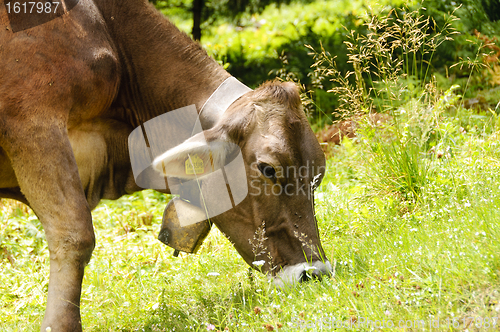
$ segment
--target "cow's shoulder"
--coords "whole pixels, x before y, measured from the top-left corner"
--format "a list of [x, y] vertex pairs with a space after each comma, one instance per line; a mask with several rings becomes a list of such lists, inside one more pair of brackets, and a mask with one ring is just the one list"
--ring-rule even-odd
[[53, 113], [64, 112], [64, 118], [69, 118], [69, 126], [76, 125], [81, 121], [96, 117], [108, 108], [117, 92], [119, 83], [120, 69], [117, 52], [100, 12], [91, 0], [80, 0], [78, 4], [64, 15], [48, 22], [28, 29], [14, 32], [10, 26], [5, 6], [0, 5], [0, 60], [0, 111], [5, 119], [14, 114], [18, 119], [32, 117], [35, 112], [47, 118], [53, 117]]

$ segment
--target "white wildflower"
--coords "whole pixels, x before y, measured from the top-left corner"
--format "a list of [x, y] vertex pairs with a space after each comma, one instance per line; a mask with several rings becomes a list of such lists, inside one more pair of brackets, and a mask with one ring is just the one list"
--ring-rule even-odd
[[260, 260], [252, 262], [253, 265], [259, 267], [264, 265], [265, 263], [265, 261], [263, 260]]

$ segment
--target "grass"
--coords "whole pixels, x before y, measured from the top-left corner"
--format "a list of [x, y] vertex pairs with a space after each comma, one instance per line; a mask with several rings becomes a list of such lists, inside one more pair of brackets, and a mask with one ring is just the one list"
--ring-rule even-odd
[[[481, 330], [479, 323], [500, 318], [500, 298], [500, 181], [497, 176], [500, 163], [499, 137], [494, 116], [484, 115], [482, 128], [472, 112], [462, 110], [459, 119], [454, 115], [444, 116], [439, 126], [454, 134], [453, 156], [429, 157], [429, 165], [434, 171], [421, 188], [419, 201], [377, 191], [374, 179], [378, 176], [365, 160], [372, 150], [363, 137], [345, 141], [328, 161], [328, 172], [317, 194], [317, 214], [321, 235], [328, 258], [336, 263], [336, 278], [303, 284], [285, 291], [276, 290], [263, 275], [254, 273], [250, 275], [247, 267], [228, 241], [216, 230], [212, 231], [198, 254], [172, 257], [171, 250], [155, 239], [166, 200], [161, 194], [147, 191], [114, 201], [104, 201], [93, 213], [98, 244], [85, 275], [82, 298], [83, 323], [87, 331], [204, 331], [211, 328], [234, 331], [266, 331], [280, 327], [280, 331], [331, 330], [332, 324], [349, 324], [370, 331], [368, 320], [375, 324], [414, 325], [409, 330], [431, 330], [431, 324], [441, 324], [437, 331], [446, 330], [447, 319], [461, 330], [470, 323], [469, 330]], [[48, 271], [48, 258], [43, 233], [34, 215], [22, 205], [8, 200], [1, 200], [0, 327], [1, 331], [36, 331], [43, 317]], [[470, 131], [460, 131], [462, 125], [474, 120]]]

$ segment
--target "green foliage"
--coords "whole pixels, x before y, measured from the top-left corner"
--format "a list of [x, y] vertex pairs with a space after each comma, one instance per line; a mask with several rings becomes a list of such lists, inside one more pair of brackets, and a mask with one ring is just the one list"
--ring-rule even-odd
[[[251, 14], [260, 13], [268, 6], [272, 4], [278, 6], [292, 2], [292, 0], [231, 0], [204, 0], [203, 9], [203, 21], [205, 22], [205, 26], [207, 27], [217, 21], [236, 21], [246, 14]], [[161, 0], [149, 0], [160, 10], [165, 11], [165, 13], [173, 16], [180, 15], [185, 16], [187, 19], [191, 14], [193, 0], [171, 0], [167, 1]], [[315, 0], [295, 0], [295, 2], [307, 3]]]
[[[484, 49], [478, 51], [479, 39], [473, 35], [475, 28], [487, 36], [500, 35], [500, 23], [489, 20], [481, 3], [470, 1], [461, 6], [447, 2], [433, 0], [409, 3], [407, 8], [397, 9], [402, 3], [398, 1], [385, 1], [372, 6], [363, 1], [329, 1], [319, 0], [309, 4], [293, 3], [281, 7], [269, 6], [259, 15], [242, 15], [238, 27], [228, 22], [208, 30], [202, 43], [216, 59], [225, 64], [230, 73], [253, 87], [276, 76], [300, 82], [306, 91], [330, 90], [333, 86], [327, 82], [321, 82], [310, 67], [315, 63], [305, 45], [309, 45], [320, 52], [323, 48], [334, 60], [340, 73], [355, 72], [352, 59], [347, 58], [353, 48], [379, 47], [391, 51], [385, 54], [385, 65], [397, 60], [403, 60], [406, 68], [402, 68], [403, 80], [418, 80], [425, 76], [424, 83], [430, 79], [429, 70], [445, 78], [439, 81], [445, 89], [452, 85], [448, 80], [467, 78], [470, 69], [451, 65], [471, 58], [479, 62]], [[317, 95], [311, 94], [312, 104], [309, 114], [318, 119], [334, 110], [342, 102], [332, 95]], [[392, 37], [387, 39], [388, 45], [371, 45], [376, 39], [390, 33], [402, 44], [392, 47]], [[363, 78], [367, 79], [367, 89], [372, 88], [373, 78], [368, 78], [363, 73]], [[486, 81], [479, 79], [472, 84], [483, 86]], [[386, 86], [386, 92], [390, 93], [393, 88]], [[409, 30], [413, 34], [403, 34]]]
[[[342, 64], [347, 62], [347, 48], [343, 42], [350, 30], [362, 29], [363, 20], [357, 17], [366, 11], [365, 1], [339, 1], [335, 2], [322, 0], [308, 4], [294, 3], [282, 7], [272, 6], [267, 7], [261, 15], [246, 16], [242, 17], [239, 28], [227, 23], [214, 28], [202, 41], [204, 46], [214, 58], [225, 65], [228, 71], [251, 87], [255, 87], [264, 81], [276, 77], [286, 78], [288, 72], [293, 76], [293, 80], [304, 85], [306, 91], [320, 88], [316, 79], [310, 75], [313, 59], [308, 55], [309, 51], [305, 44], [320, 48], [320, 43], [329, 50], [335, 50], [338, 62]], [[337, 104], [336, 98], [330, 95], [319, 92], [308, 97], [313, 101], [308, 108], [308, 115], [313, 116], [321, 122], [329, 122], [331, 117], [330, 113]], [[392, 3], [396, 1], [384, 1], [383, 4]]]
[[272, 76], [268, 76], [270, 71], [281, 67], [279, 57], [283, 52], [287, 57], [289, 71], [296, 73], [301, 81], [308, 83], [307, 74], [312, 63], [304, 44], [319, 45], [319, 40], [342, 55], [346, 49], [342, 42], [343, 38], [346, 34], [342, 26], [355, 27], [361, 24], [355, 17], [365, 10], [363, 1], [347, 1], [334, 2], [322, 0], [306, 4], [295, 2], [287, 6], [278, 7], [273, 5], [267, 7], [261, 15], [247, 16], [241, 19], [241, 27], [236, 27], [229, 24], [224, 24], [213, 29], [203, 41], [204, 46], [217, 59], [229, 64], [228, 70], [234, 75], [253, 86]]
[[338, 97], [339, 107], [334, 113], [336, 118], [341, 120], [365, 113], [376, 112], [385, 112], [392, 113], [411, 100], [419, 100], [425, 103], [430, 103], [435, 83], [431, 81], [432, 59], [439, 47], [458, 33], [451, 24], [458, 19], [452, 15], [448, 17], [443, 26], [438, 29], [430, 17], [422, 15], [419, 11], [410, 11], [407, 7], [396, 10], [391, 9], [388, 13], [368, 13], [363, 33], [351, 31], [344, 42], [347, 48], [347, 69], [337, 61], [337, 56], [333, 55], [322, 45], [319, 52], [309, 45], [314, 60], [312, 76], [318, 87], [331, 86], [327, 91], [332, 93]]
[[[334, 58], [340, 72], [354, 71], [347, 56], [349, 48], [344, 42], [351, 38], [352, 46], [358, 47], [358, 38], [373, 34], [384, 35], [384, 30], [373, 31], [368, 24], [380, 13], [391, 13], [392, 23], [386, 22], [391, 29], [400, 25], [393, 24], [398, 20], [412, 24], [421, 24], [419, 32], [427, 37], [421, 40], [425, 43], [440, 33], [453, 39], [441, 40], [443, 46], [433, 50], [431, 58], [428, 53], [415, 56], [416, 64], [408, 60], [407, 76], [423, 75], [427, 73], [412, 73], [413, 68], [428, 68], [438, 72], [443, 79], [439, 81], [445, 89], [456, 83], [467, 86], [459, 82], [449, 83], [447, 79], [468, 77], [469, 69], [452, 65], [462, 60], [473, 59], [479, 60], [478, 55], [488, 50], [483, 49], [478, 52], [477, 43], [478, 39], [473, 33], [476, 29], [484, 35], [491, 37], [500, 35], [500, 22], [491, 20], [487, 14], [493, 15], [497, 0], [465, 1], [462, 6], [448, 1], [427, 0], [423, 2], [406, 2], [408, 9], [396, 10], [403, 2], [398, 0], [385, 0], [376, 4], [365, 1], [318, 1], [292, 1], [286, 5], [279, 6], [262, 1], [258, 7], [264, 11], [253, 14], [246, 12], [238, 16], [237, 21], [223, 17], [233, 17], [228, 13], [210, 14], [212, 18], [203, 24], [204, 35], [202, 42], [206, 49], [235, 76], [252, 87], [276, 76], [285, 77], [283, 69], [293, 74], [294, 80], [304, 85], [305, 91], [327, 90], [333, 87], [326, 82], [318, 82], [310, 66], [316, 62], [307, 54], [311, 51], [304, 46], [309, 45], [320, 52], [321, 46]], [[160, 2], [156, 5], [187, 33], [191, 31], [190, 1]], [[332, 95], [311, 96], [310, 116], [321, 120], [339, 105], [339, 101]], [[206, 11], [215, 13], [227, 7], [226, 1], [208, 1]], [[478, 79], [472, 83], [483, 88], [488, 81]], [[412, 12], [418, 12], [421, 17], [413, 17], [413, 22], [407, 21]], [[393, 55], [399, 58], [404, 50], [393, 50]], [[413, 34], [399, 38], [416, 39]], [[460, 34], [447, 34], [452, 28]], [[239, 2], [230, 3], [238, 8]], [[460, 19], [450, 21], [451, 16]], [[380, 14], [381, 21], [386, 19]]]
[[[205, 0], [206, 11], [205, 13], [206, 21], [214, 22], [217, 18], [224, 17], [240, 19], [243, 14], [253, 14], [262, 12], [266, 7], [272, 4], [278, 6], [292, 2], [292, 0], [221, 0]], [[314, 0], [295, 0], [295, 2], [301, 2], [306, 3]]]
[[475, 29], [489, 35], [492, 34], [497, 34], [500, 32], [498, 22], [498, 11], [494, 11], [500, 6], [500, 2], [497, 0], [482, 0], [480, 1], [466, 0], [458, 2], [434, 0], [426, 0], [421, 3], [421, 6], [427, 8], [430, 16], [434, 17], [438, 24], [442, 22], [443, 16], [456, 11], [456, 15], [460, 18], [460, 22], [457, 26], [461, 32], [470, 34]]
[[483, 9], [490, 21], [496, 21], [500, 20], [500, 1], [496, 0], [481, 0], [482, 9]]
[[[250, 15], [262, 12], [268, 5], [278, 5], [287, 4], [293, 1], [305, 3], [311, 2], [316, 0], [221, 0], [176, 0], [172, 1], [154, 0], [150, 0], [156, 7], [169, 17], [173, 16], [182, 17], [181, 25], [187, 32], [187, 27], [186, 23], [189, 22], [192, 26], [193, 39], [200, 40], [202, 32], [200, 31], [208, 29], [215, 24], [219, 24], [223, 22], [237, 23], [245, 15]], [[174, 18], [173, 21], [179, 21]]]

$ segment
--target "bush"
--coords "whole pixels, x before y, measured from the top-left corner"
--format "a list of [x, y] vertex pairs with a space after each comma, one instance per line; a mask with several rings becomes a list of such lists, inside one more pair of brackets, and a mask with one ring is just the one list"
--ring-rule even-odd
[[[396, 1], [385, 1], [372, 10], [364, 1], [348, 2], [335, 2], [317, 1], [307, 5], [296, 3], [278, 8], [272, 5], [261, 14], [243, 18], [238, 27], [226, 23], [212, 30], [203, 42], [215, 58], [224, 63], [232, 74], [253, 87], [275, 76], [294, 80], [303, 84], [305, 91], [329, 90], [334, 86], [327, 82], [319, 82], [310, 67], [315, 63], [305, 45], [309, 45], [316, 50], [324, 49], [336, 62], [337, 68], [342, 72], [353, 71], [352, 60], [348, 58], [349, 46], [357, 47], [361, 39], [352, 39], [375, 34], [383, 35], [383, 27], [377, 31], [370, 30], [370, 24], [374, 18], [388, 15], [393, 22], [384, 22], [390, 30], [398, 26], [393, 24], [397, 19], [404, 23], [409, 17], [409, 13], [419, 12], [421, 21], [415, 16], [410, 24], [419, 25], [414, 31], [426, 36], [421, 41], [426, 43], [440, 34], [453, 30], [457, 32], [438, 42], [443, 46], [435, 48], [431, 52], [421, 53], [411, 61], [406, 61], [405, 75], [408, 80], [430, 79], [429, 70], [440, 74], [446, 90], [452, 83], [446, 81], [448, 77], [468, 77], [470, 71], [468, 67], [451, 66], [463, 59], [476, 59], [478, 54], [477, 45], [469, 41], [478, 39], [474, 34], [475, 29], [486, 36], [500, 35], [500, 23], [491, 21], [485, 9], [488, 4], [468, 1], [458, 8], [450, 3], [436, 0], [430, 0], [422, 3], [412, 3], [407, 8], [395, 9], [402, 2]], [[343, 102], [333, 95], [320, 94], [312, 96], [312, 106], [310, 114], [315, 120], [327, 118], [331, 118], [330, 113]], [[401, 59], [404, 49], [393, 49], [391, 54]], [[415, 36], [404, 36], [410, 44]], [[425, 68], [424, 72], [414, 72]], [[286, 72], [294, 75], [282, 74]]]

